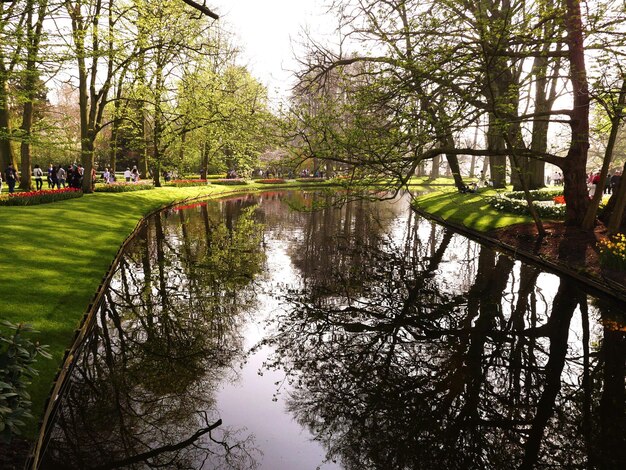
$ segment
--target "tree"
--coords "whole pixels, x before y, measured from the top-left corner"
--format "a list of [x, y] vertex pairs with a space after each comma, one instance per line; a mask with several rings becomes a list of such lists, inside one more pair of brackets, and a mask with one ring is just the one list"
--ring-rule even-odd
[[22, 177], [20, 183], [21, 188], [27, 190], [31, 188], [31, 149], [33, 116], [36, 99], [41, 87], [38, 68], [40, 43], [43, 37], [43, 24], [48, 12], [48, 0], [27, 0], [26, 4], [25, 39], [26, 61], [23, 76], [23, 105], [22, 122], [20, 128], [21, 147], [20, 151], [21, 161], [21, 171]]
[[22, 37], [23, 25], [26, 20], [27, 12], [22, 2], [0, 2], [0, 49], [0, 168], [2, 172], [10, 164], [17, 168], [17, 162], [11, 143], [14, 139], [10, 119], [11, 97], [9, 89], [9, 82], [15, 78], [14, 74], [22, 56], [23, 44]]
[[[379, 94], [382, 100], [396, 100], [394, 120], [402, 114], [408, 117], [419, 96], [430, 96], [429, 105], [445, 110], [450, 119], [430, 123], [418, 144], [422, 151], [414, 153], [405, 142], [404, 155], [409, 170], [421, 160], [442, 155], [484, 155], [490, 158], [492, 179], [496, 187], [503, 187], [507, 156], [510, 160], [514, 185], [529, 187], [543, 185], [542, 164], [534, 161], [551, 163], [561, 168], [564, 174], [568, 224], [582, 226], [588, 203], [585, 180], [589, 130], [590, 95], [585, 60], [584, 35], [580, 2], [572, 0], [553, 6], [540, 1], [466, 2], [461, 0], [439, 1], [426, 5], [410, 0], [395, 0], [384, 2], [344, 0], [332, 3], [340, 18], [341, 48], [334, 49], [313, 43], [310, 56], [316, 59], [303, 65], [301, 76], [320, 83], [331, 73], [357, 63], [368, 63], [370, 68], [364, 68], [371, 83], [377, 82], [387, 92]], [[453, 142], [464, 130], [485, 117], [488, 121], [486, 149], [461, 148]], [[549, 153], [547, 144], [548, 126], [562, 124], [568, 127], [570, 141], [566, 155]], [[568, 77], [566, 90], [572, 102], [571, 109], [553, 109], [557, 96], [557, 78], [563, 71]], [[590, 35], [603, 29], [597, 22], [595, 12], [589, 11], [588, 17], [595, 22]], [[616, 5], [598, 5], [598, 12], [610, 9], [617, 16]], [[403, 129], [399, 120], [392, 124], [400, 133]], [[533, 89], [537, 101], [533, 104], [529, 98]], [[443, 142], [439, 135], [456, 136]], [[428, 111], [426, 107], [421, 109], [422, 117]]]

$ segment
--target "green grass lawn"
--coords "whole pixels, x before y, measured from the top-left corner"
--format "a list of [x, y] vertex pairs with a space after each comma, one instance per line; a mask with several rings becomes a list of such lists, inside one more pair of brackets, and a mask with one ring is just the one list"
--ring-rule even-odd
[[489, 205], [486, 199], [487, 196], [493, 196], [497, 194], [495, 190], [482, 187], [477, 193], [461, 194], [453, 187], [439, 187], [433, 191], [421, 196], [416, 200], [415, 205], [422, 210], [452, 222], [463, 225], [476, 231], [485, 232], [495, 229], [522, 223], [532, 223], [532, 218], [528, 216], [504, 213], [496, 210]]
[[170, 203], [205, 195], [210, 196], [245, 190], [255, 190], [262, 185], [242, 186], [212, 186], [177, 188], [171, 187], [124, 193], [94, 193], [75, 199], [30, 207], [0, 206], [0, 245], [2, 249], [2, 260], [0, 264], [0, 318], [16, 323], [28, 323], [40, 332], [33, 339], [50, 346], [52, 360], [40, 359], [36, 366], [41, 372], [30, 388], [35, 419], [24, 432], [28, 436], [33, 436], [54, 376], [80, 322], [102, 279], [121, 245], [144, 215]]

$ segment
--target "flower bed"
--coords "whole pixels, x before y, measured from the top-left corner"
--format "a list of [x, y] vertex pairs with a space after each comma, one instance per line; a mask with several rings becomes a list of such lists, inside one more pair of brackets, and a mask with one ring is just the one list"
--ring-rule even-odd
[[286, 183], [286, 180], [281, 178], [266, 178], [268, 179], [263, 179], [255, 180], [255, 182], [263, 184], [282, 184]]
[[238, 178], [234, 178], [232, 179], [224, 179], [210, 180], [211, 184], [226, 185], [245, 185], [249, 184], [245, 180]]
[[616, 269], [622, 271], [626, 270], [626, 234], [618, 234], [608, 239], [600, 240], [597, 245], [599, 250], [600, 263], [604, 266]]
[[95, 188], [95, 192], [107, 192], [112, 193], [127, 192], [152, 189], [154, 188], [153, 182], [149, 180], [144, 181], [136, 182], [120, 182], [105, 184], [97, 184]]
[[205, 179], [188, 179], [186, 180], [172, 180], [166, 183], [167, 186], [180, 187], [202, 186], [207, 184], [207, 180]]
[[34, 191], [14, 193], [9, 194], [5, 197], [0, 198], [0, 205], [9, 206], [25, 206], [42, 204], [55, 202], [63, 200], [75, 198], [83, 196], [83, 193], [81, 189], [71, 188], [65, 188], [61, 189], [51, 190]]
[[[528, 215], [529, 213], [527, 202], [523, 199], [518, 198], [519, 191], [514, 193], [505, 193], [496, 196], [488, 198], [489, 204], [497, 210], [524, 215]], [[543, 217], [551, 219], [561, 219], [565, 217], [566, 206], [563, 204], [556, 204], [554, 201], [555, 195], [555, 191], [544, 191], [550, 194], [549, 198], [540, 191], [532, 191], [531, 193], [538, 193], [538, 200], [533, 200], [533, 205], [536, 209], [538, 214]], [[514, 198], [509, 196], [513, 194]]]

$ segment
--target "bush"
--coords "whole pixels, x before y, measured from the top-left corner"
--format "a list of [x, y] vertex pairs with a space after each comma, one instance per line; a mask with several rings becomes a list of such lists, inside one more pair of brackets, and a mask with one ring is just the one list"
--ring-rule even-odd
[[[563, 187], [555, 189], [550, 189], [530, 190], [529, 193], [534, 201], [552, 201], [555, 197], [563, 194]], [[525, 193], [522, 191], [514, 191], [510, 192], [504, 193], [505, 196], [511, 199], [525, 200]]]
[[223, 179], [211, 180], [211, 184], [228, 185], [245, 185], [249, 184], [245, 180], [238, 178], [234, 178], [232, 179]]
[[103, 192], [112, 193], [127, 192], [145, 190], [153, 189], [154, 187], [153, 183], [149, 179], [144, 181], [136, 182], [120, 182], [105, 184], [97, 184], [95, 188], [95, 192]]
[[317, 183], [326, 182], [327, 180], [323, 178], [315, 177], [309, 177], [307, 178], [297, 178], [296, 181], [302, 183]]
[[71, 188], [65, 188], [63, 189], [49, 190], [35, 191], [12, 193], [0, 198], [0, 205], [9, 206], [26, 206], [50, 203], [83, 196], [83, 193], [81, 189]]
[[600, 240], [597, 245], [599, 250], [600, 263], [604, 266], [616, 269], [622, 271], [626, 270], [626, 234], [618, 234], [608, 239]]
[[282, 184], [286, 183], [286, 180], [281, 178], [269, 178], [267, 179], [260, 179], [255, 181], [255, 182], [263, 184]]
[[31, 419], [30, 409], [31, 405], [30, 398], [26, 389], [37, 372], [32, 366], [35, 362], [38, 355], [47, 358], [51, 358], [46, 346], [41, 346], [24, 337], [24, 333], [34, 331], [26, 325], [15, 325], [3, 320], [0, 324], [0, 442], [10, 442], [12, 436], [20, 434], [20, 427], [24, 425], [26, 419]]
[[200, 186], [208, 184], [206, 179], [189, 179], [187, 180], [173, 180], [166, 183], [167, 186], [180, 187]]

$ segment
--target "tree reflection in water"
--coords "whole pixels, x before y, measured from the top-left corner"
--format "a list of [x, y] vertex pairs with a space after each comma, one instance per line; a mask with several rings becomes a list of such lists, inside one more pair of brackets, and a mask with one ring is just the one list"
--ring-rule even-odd
[[[281, 386], [289, 411], [327, 451], [327, 462], [338, 461], [345, 469], [626, 468], [625, 383], [626, 340], [622, 309], [589, 296], [581, 285], [517, 262], [408, 213], [406, 205], [357, 201], [336, 209], [329, 194], [301, 193], [288, 195], [292, 206], [322, 208], [312, 213], [287, 211], [283, 194], [265, 194], [253, 215], [255, 197], [239, 197], [220, 206], [201, 204], [190, 212], [171, 211], [152, 219], [120, 264], [92, 340], [85, 346], [61, 409], [44, 468], [202, 468], [254, 468], [261, 459], [252, 435], [239, 424], [218, 426], [219, 412], [214, 400], [222, 383], [238, 380], [238, 365], [261, 363], [270, 350], [265, 367], [286, 375], [290, 386]], [[267, 314], [271, 333], [251, 351], [245, 351], [243, 334], [247, 311]], [[262, 403], [255, 394], [253, 407], [268, 409], [273, 403]], [[319, 462], [304, 461], [299, 468], [314, 468]], [[277, 449], [278, 461], [292, 449]], [[277, 450], [265, 442], [266, 456]], [[244, 414], [245, 426], [253, 426], [252, 419]], [[281, 434], [278, 443], [293, 442]]]
[[[597, 302], [592, 312], [605, 326], [590, 348], [590, 326], [588, 298], [581, 286], [563, 277], [552, 300], [543, 296], [541, 271], [483, 247], [466, 261], [456, 260], [450, 273], [450, 261], [460, 254], [449, 231], [433, 228], [425, 243], [422, 224], [409, 220], [403, 240], [372, 243], [372, 219], [357, 221], [346, 238], [342, 232], [354, 215], [345, 214], [345, 219], [331, 223], [309, 218], [302, 244], [294, 250], [294, 262], [307, 282], [283, 296], [284, 313], [271, 322], [276, 333], [259, 344], [276, 350], [266, 367], [286, 371], [291, 388], [287, 401], [290, 412], [327, 448], [327, 460], [339, 460], [346, 469], [437, 469], [562, 467], [625, 468], [624, 369], [626, 346], [623, 323], [609, 321], [616, 308]], [[472, 283], [463, 287], [465, 269], [475, 273]], [[584, 333], [582, 338], [572, 335], [574, 318]], [[322, 211], [316, 218], [332, 217]]]
[[[212, 396], [221, 382], [238, 378], [232, 366], [243, 357], [240, 329], [243, 312], [255, 302], [254, 278], [262, 269], [264, 255], [261, 249], [262, 227], [253, 220], [253, 208], [245, 209], [228, 228], [219, 211], [210, 215], [206, 204], [201, 207], [202, 217], [186, 218], [183, 212], [172, 212], [152, 217], [122, 259], [99, 315], [98, 326], [81, 353], [60, 409], [43, 468], [202, 468], [255, 468], [258, 454], [253, 438], [243, 430], [221, 424]], [[240, 210], [232, 204], [230, 210]]]

